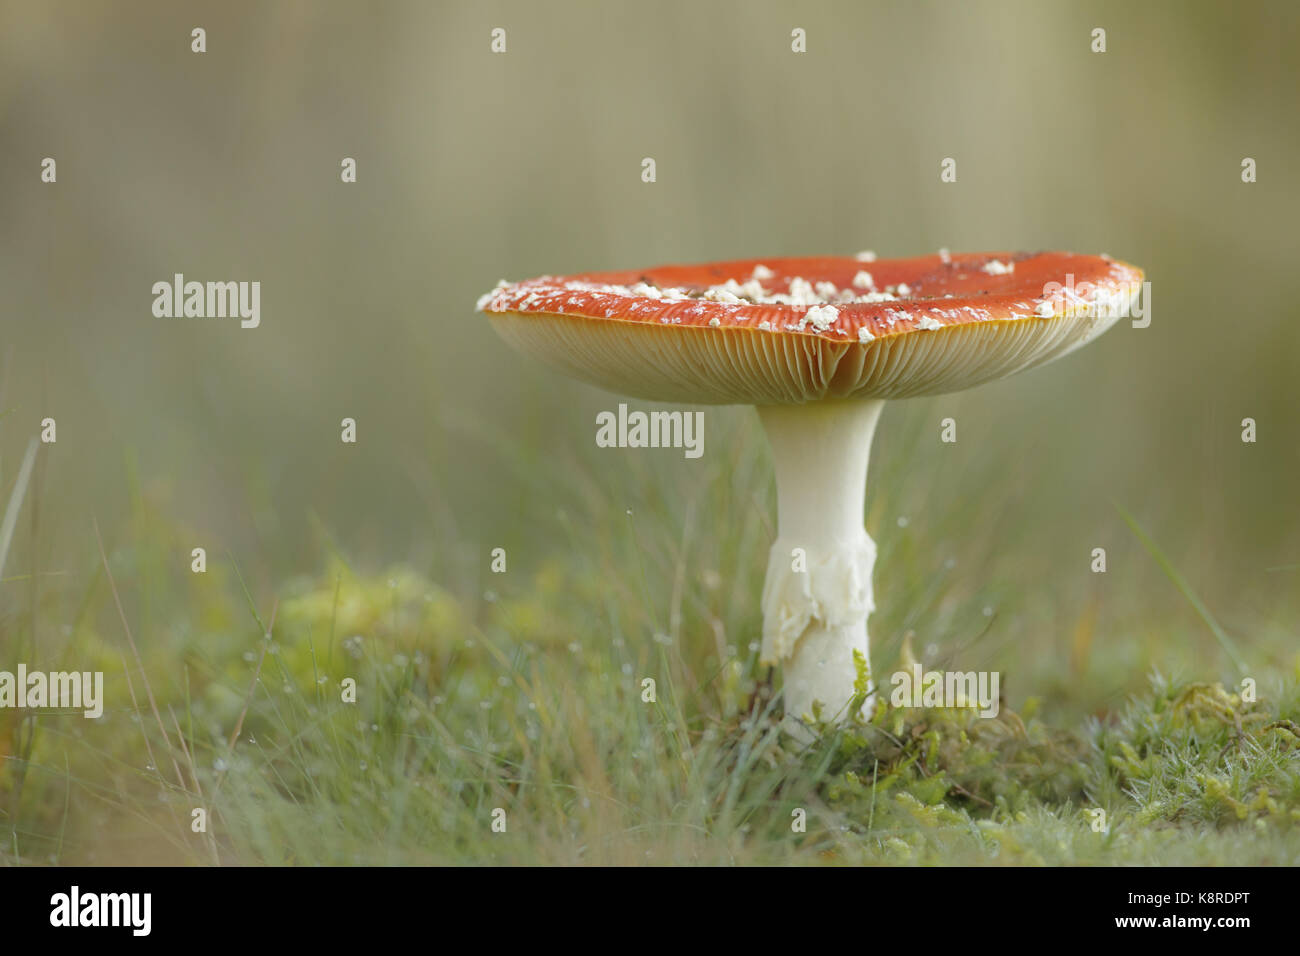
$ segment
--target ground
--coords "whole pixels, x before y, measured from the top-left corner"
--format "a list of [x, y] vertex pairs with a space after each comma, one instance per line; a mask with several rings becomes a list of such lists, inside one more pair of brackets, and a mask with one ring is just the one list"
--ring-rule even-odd
[[[585, 513], [555, 513], [550, 555], [483, 575], [484, 587], [451, 586], [409, 563], [365, 572], [334, 554], [313, 574], [277, 582], [255, 597], [233, 555], [214, 555], [201, 575], [188, 566], [187, 532], [138, 500], [136, 518], [118, 541], [87, 548], [83, 590], [55, 588], [36, 607], [41, 635], [63, 622], [63, 640], [43, 664], [105, 671], [108, 701], [103, 719], [5, 712], [0, 730], [0, 859], [7, 863], [370, 864], [474, 863], [1293, 864], [1300, 859], [1300, 663], [1259, 668], [1253, 681], [1228, 681], [1224, 660], [1174, 680], [1146, 670], [1118, 700], [1099, 694], [1132, 664], [1119, 653], [1073, 681], [1060, 655], [1040, 654], [1034, 668], [1010, 666], [1001, 710], [989, 720], [962, 709], [897, 709], [881, 696], [870, 720], [829, 728], [809, 747], [782, 734], [757, 651], [762, 519], [723, 543], [714, 526], [742, 527], [748, 503], [726, 499], [714, 484], [690, 520], [669, 520], [670, 509], [640, 514], [592, 494]], [[970, 624], [971, 643], [922, 649], [924, 661], [971, 661], [1000, 616], [978, 609], [979, 601], [956, 601], [946, 620]], [[904, 636], [875, 655], [882, 674], [912, 657], [914, 604], [873, 616], [873, 631]], [[1081, 637], [1077, 622], [1063, 638], [1078, 656], [1105, 636]], [[31, 633], [31, 610], [7, 618], [11, 634]], [[895, 546], [881, 555], [913, 576], [907, 552]], [[1182, 622], [1148, 641], [1156, 649], [1179, 639]]]

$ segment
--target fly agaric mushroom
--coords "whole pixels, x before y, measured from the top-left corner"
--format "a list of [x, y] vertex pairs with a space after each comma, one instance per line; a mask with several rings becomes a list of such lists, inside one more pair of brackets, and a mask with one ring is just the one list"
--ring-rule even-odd
[[783, 666], [786, 724], [797, 731], [819, 701], [825, 718], [844, 717], [855, 694], [855, 651], [868, 661], [867, 618], [873, 609], [872, 576], [876, 550], [863, 525], [868, 451], [885, 400], [954, 392], [992, 381], [1061, 357], [1093, 339], [1130, 311], [1140, 291], [1141, 270], [1108, 257], [1063, 253], [954, 255], [944, 250], [934, 256], [879, 261], [870, 253], [847, 257], [751, 260], [503, 282], [477, 302], [507, 342], [573, 376], [612, 391], [663, 403], [756, 405], [773, 454], [778, 493], [778, 536], [771, 549], [763, 593], [762, 663]]

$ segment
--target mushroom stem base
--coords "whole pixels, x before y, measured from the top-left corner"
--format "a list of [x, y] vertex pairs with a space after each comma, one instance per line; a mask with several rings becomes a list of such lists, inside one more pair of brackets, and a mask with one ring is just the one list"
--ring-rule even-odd
[[[813, 716], [815, 700], [821, 704], [820, 718], [831, 723], [847, 720], [851, 715], [847, 709], [855, 693], [856, 671], [853, 652], [860, 652], [869, 669], [868, 635], [865, 618], [853, 624], [835, 627], [815, 626], [809, 627], [800, 641], [795, 654], [786, 666], [784, 680], [785, 720], [786, 729], [796, 736], [806, 739], [811, 737], [807, 727]], [[858, 713], [868, 714], [874, 694], [869, 692]]]
[[[784, 697], [788, 728], [805, 739], [809, 736], [803, 722], [814, 713], [814, 702], [820, 702], [820, 717], [830, 721], [847, 719], [858, 675], [854, 652], [860, 653], [869, 670], [867, 619], [873, 608], [872, 577], [876, 548], [863, 527], [865, 486], [870, 447], [883, 402], [875, 400], [824, 401], [808, 405], [761, 407], [759, 413], [773, 453], [778, 493], [779, 534], [770, 554], [763, 596], [763, 640], [761, 661], [785, 666]], [[864, 708], [871, 702], [870, 683]]]

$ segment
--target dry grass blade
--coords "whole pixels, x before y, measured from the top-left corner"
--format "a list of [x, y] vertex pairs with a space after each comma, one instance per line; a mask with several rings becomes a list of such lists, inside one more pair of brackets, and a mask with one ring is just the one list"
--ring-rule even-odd
[[0, 526], [0, 578], [2, 578], [7, 556], [11, 543], [18, 515], [32, 471], [38, 448], [37, 442], [34, 437], [29, 442], [25, 453]]
[[163, 722], [146, 672], [123, 608], [108, 561], [98, 525], [97, 519], [92, 519], [101, 558], [113, 597], [132, 653], [141, 675], [146, 695], [171, 759], [179, 786], [184, 789], [184, 779], [173, 753], [171, 743]]
[[[181, 749], [187, 761], [191, 778], [196, 794], [200, 800], [204, 799], [201, 784], [197, 774], [197, 769], [192, 755], [186, 743], [184, 734], [174, 712], [169, 707], [169, 713], [176, 731]], [[214, 865], [220, 865], [220, 857], [210, 828], [204, 827], [205, 841], [208, 847]]]

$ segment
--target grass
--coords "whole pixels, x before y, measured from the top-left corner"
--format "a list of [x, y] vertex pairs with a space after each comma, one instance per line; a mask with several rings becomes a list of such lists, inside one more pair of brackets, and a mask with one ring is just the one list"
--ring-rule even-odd
[[[705, 468], [581, 456], [542, 467], [501, 442], [500, 467], [538, 516], [502, 574], [465, 575], [466, 564], [487, 568], [486, 544], [458, 542], [425, 561], [357, 568], [323, 529], [312, 573], [250, 585], [234, 555], [211, 554], [206, 574], [189, 571], [193, 534], [142, 491], [113, 535], [87, 526], [87, 548], [46, 579], [37, 566], [39, 520], [9, 554], [35, 570], [6, 579], [0, 665], [105, 671], [108, 700], [104, 719], [0, 712], [0, 861], [7, 863], [325, 864], [1279, 864], [1300, 862], [1300, 660], [1289, 659], [1284, 627], [1240, 643], [1254, 685], [1243, 684], [1216, 618], [1208, 635], [1171, 621], [1141, 622], [1143, 656], [1067, 583], [1044, 596], [956, 573], [980, 554], [952, 556], [889, 519], [900, 503], [876, 493], [867, 523], [881, 540], [881, 609], [872, 620], [876, 669], [884, 674], [926, 633], [925, 666], [1000, 667], [1015, 682], [996, 718], [979, 720], [968, 711], [878, 708], [871, 720], [825, 731], [806, 749], [782, 735], [758, 659], [758, 592], [773, 524], [765, 461], [751, 421], [738, 417], [713, 440], [725, 446]], [[1134, 525], [1160, 566], [1122, 610], [1141, 607], [1164, 568], [1203, 618], [1210, 614], [1171, 558]], [[10, 492], [5, 524], [40, 498], [29, 460]], [[984, 528], [970, 518], [968, 541], [1024, 536], [1030, 516]], [[1048, 641], [1037, 635], [1062, 605], [1076, 610]], [[1147, 666], [1164, 659], [1184, 672], [1172, 679]], [[900, 464], [873, 466], [897, 488]]]

